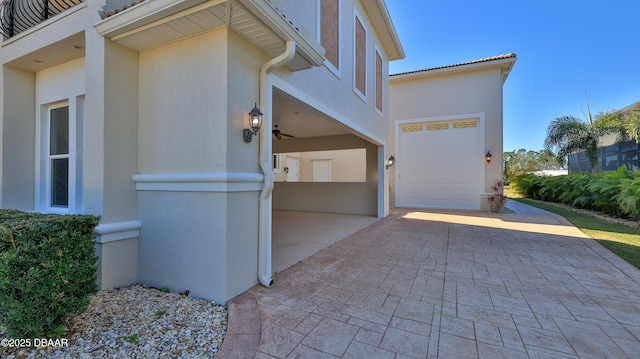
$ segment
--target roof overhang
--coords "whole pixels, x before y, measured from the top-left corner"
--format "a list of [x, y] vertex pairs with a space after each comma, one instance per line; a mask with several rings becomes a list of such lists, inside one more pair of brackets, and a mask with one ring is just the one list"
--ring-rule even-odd
[[402, 46], [392, 21], [384, 0], [363, 0], [362, 2], [365, 9], [371, 20], [377, 34], [379, 35], [382, 45], [386, 52], [389, 60], [397, 60], [405, 58], [405, 54]]
[[429, 69], [415, 71], [391, 75], [389, 78], [390, 83], [408, 80], [426, 78], [466, 72], [492, 69], [496, 68], [500, 69], [503, 83], [505, 82], [513, 67], [517, 59], [515, 54], [505, 56], [501, 56], [487, 60], [479, 60], [466, 63]]
[[140, 3], [106, 18], [94, 26], [100, 35], [128, 48], [138, 51], [143, 51], [227, 26], [273, 58], [285, 51], [287, 41], [294, 41], [297, 45], [295, 58], [285, 66], [291, 70], [296, 71], [322, 65], [324, 61], [324, 49], [310, 36], [304, 34], [292, 24], [266, 0], [153, 0]]

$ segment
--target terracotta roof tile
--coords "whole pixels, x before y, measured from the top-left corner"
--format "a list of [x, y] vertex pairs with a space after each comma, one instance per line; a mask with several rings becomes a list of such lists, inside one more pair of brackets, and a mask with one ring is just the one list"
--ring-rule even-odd
[[129, 4], [125, 5], [119, 8], [106, 12], [101, 13], [101, 18], [104, 19], [114, 15], [127, 9], [137, 5], [147, 0], [134, 0]]
[[505, 59], [512, 58], [516, 58], [516, 53], [510, 53], [474, 60], [460, 63], [456, 64], [436, 67], [399, 73], [395, 74], [391, 74], [390, 76], [396, 76], [415, 73], [430, 71], [441, 69], [450, 68], [467, 65], [487, 62]]

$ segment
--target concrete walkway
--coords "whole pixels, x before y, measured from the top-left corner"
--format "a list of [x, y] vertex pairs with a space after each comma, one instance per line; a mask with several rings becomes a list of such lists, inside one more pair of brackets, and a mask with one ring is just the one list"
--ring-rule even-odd
[[229, 330], [217, 358], [466, 358], [637, 358], [640, 352], [640, 271], [591, 240], [560, 217], [525, 205], [510, 203], [513, 214], [491, 214], [479, 212], [395, 209], [391, 216], [377, 222], [275, 276], [275, 288], [254, 287], [228, 304], [230, 316]]

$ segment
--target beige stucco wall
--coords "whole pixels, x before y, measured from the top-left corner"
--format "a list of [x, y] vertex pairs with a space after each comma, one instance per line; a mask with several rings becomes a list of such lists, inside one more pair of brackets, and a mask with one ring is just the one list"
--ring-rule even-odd
[[[491, 163], [485, 166], [483, 177], [485, 191], [490, 193], [490, 188], [497, 180], [502, 178], [503, 128], [502, 124], [503, 112], [503, 98], [502, 94], [503, 78], [500, 68], [494, 67], [473, 71], [450, 72], [436, 76], [432, 76], [427, 74], [423, 76], [417, 75], [407, 79], [391, 78], [389, 100], [391, 105], [390, 114], [389, 131], [391, 135], [396, 133], [396, 121], [402, 120], [481, 113], [485, 114], [485, 152], [490, 151], [493, 155]], [[394, 167], [390, 167], [391, 174], [390, 179], [391, 203], [395, 202], [394, 190], [396, 173]], [[395, 146], [395, 135], [390, 136], [391, 149]], [[479, 158], [485, 153], [478, 153]], [[483, 203], [484, 210], [488, 203]]]
[[378, 147], [362, 139], [352, 135], [296, 139], [274, 142], [274, 152], [303, 152], [311, 149], [318, 150], [327, 150], [357, 148], [366, 148], [366, 182], [325, 182], [321, 183], [315, 182], [280, 182], [275, 185], [273, 195], [273, 208], [277, 210], [296, 210], [367, 215], [377, 216], [377, 175]]
[[226, 120], [226, 74], [224, 70], [227, 64], [226, 53], [226, 39], [224, 31], [214, 31], [147, 51], [139, 54], [139, 157], [139, 173], [167, 173], [221, 171], [225, 169], [225, 158], [220, 155], [226, 153]]
[[242, 137], [242, 130], [248, 128], [248, 114], [256, 103], [260, 103], [259, 92], [260, 87], [259, 72], [262, 65], [270, 60], [265, 54], [234, 32], [229, 30], [222, 30], [227, 34], [229, 45], [227, 49], [227, 73], [225, 78], [226, 104], [227, 111], [226, 118], [226, 140], [227, 154], [224, 159], [228, 172], [239, 172], [262, 173], [258, 163], [259, 145], [260, 137], [255, 137], [251, 143], [245, 143]]
[[[299, 182], [314, 182], [314, 170], [313, 172], [314, 161], [330, 161], [330, 182], [366, 182], [366, 149], [353, 149], [301, 152], [281, 154], [284, 156], [293, 156], [300, 159], [299, 169], [300, 177]], [[286, 180], [286, 173], [282, 170], [286, 164], [286, 158], [282, 157], [279, 172], [275, 173], [276, 181], [281, 182]]]
[[3, 66], [2, 71], [2, 106], [0, 123], [2, 130], [2, 144], [1, 148], [2, 160], [2, 179], [0, 184], [1, 192], [2, 208], [11, 208], [25, 210], [34, 210], [35, 168], [35, 73]]
[[[242, 137], [242, 130], [248, 127], [248, 113], [256, 102], [260, 102], [259, 95], [260, 84], [259, 73], [261, 66], [269, 60], [265, 54], [232, 31], [225, 30], [229, 44], [227, 48], [227, 66], [228, 76], [226, 80], [227, 92], [226, 141], [226, 163], [228, 172], [237, 173], [262, 174], [258, 163], [259, 143], [256, 137], [251, 143], [245, 143]], [[259, 190], [252, 191], [235, 191], [227, 194], [227, 216], [226, 256], [227, 260], [226, 275], [226, 297], [229, 299], [241, 293], [258, 282], [257, 276], [258, 268], [258, 216]], [[262, 190], [262, 182], [258, 186]]]
[[131, 239], [122, 240], [99, 244], [96, 252], [99, 258], [98, 265], [98, 276], [100, 289], [111, 289], [125, 286], [137, 283], [137, 270], [138, 242], [137, 238], [129, 238]]
[[233, 32], [224, 28], [146, 51], [139, 54], [139, 85], [138, 172], [142, 175], [179, 175], [188, 178], [180, 182], [164, 183], [160, 180], [153, 183], [153, 188], [138, 188], [138, 213], [142, 225], [139, 243], [138, 280], [152, 285], [169, 287], [173, 291], [190, 290], [192, 295], [211, 299], [223, 303], [257, 283], [258, 209], [259, 188], [234, 188], [228, 183], [194, 179], [193, 175], [224, 176], [236, 174], [261, 175], [258, 165], [258, 140], [248, 144], [242, 140], [242, 129], [246, 127], [247, 114], [258, 99], [258, 72], [264, 60], [262, 53]]
[[[164, 174], [201, 173], [225, 170], [226, 136], [226, 51], [227, 41], [224, 31], [215, 31], [139, 53], [138, 150], [138, 174]], [[224, 286], [227, 260], [225, 255], [226, 217], [226, 195], [194, 191], [161, 189], [149, 191], [138, 191], [138, 212], [142, 227], [140, 231], [138, 266], [138, 281], [160, 287], [167, 287], [174, 291], [191, 290], [194, 296], [227, 300]]]
[[134, 220], [138, 218], [135, 185], [131, 176], [137, 172], [138, 156], [138, 84], [135, 80], [138, 76], [138, 54], [108, 40], [105, 44], [105, 73], [109, 74], [105, 78], [105, 88], [109, 89], [104, 94], [104, 199], [102, 223], [108, 223]]

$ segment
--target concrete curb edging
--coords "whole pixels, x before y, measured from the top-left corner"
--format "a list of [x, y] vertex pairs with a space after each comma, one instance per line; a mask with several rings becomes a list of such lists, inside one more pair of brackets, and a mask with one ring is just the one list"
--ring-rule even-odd
[[251, 293], [246, 292], [232, 299], [227, 303], [228, 317], [228, 325], [227, 332], [219, 351], [215, 356], [216, 359], [224, 359], [229, 358], [236, 359], [253, 358], [257, 353], [261, 338], [261, 318], [256, 299]]

